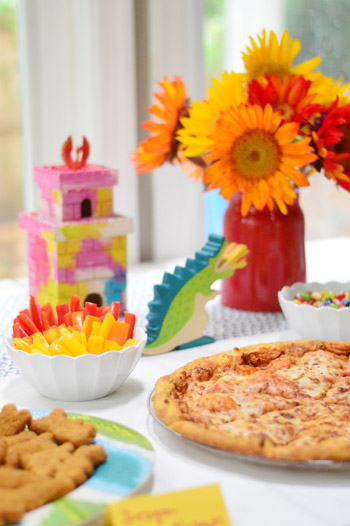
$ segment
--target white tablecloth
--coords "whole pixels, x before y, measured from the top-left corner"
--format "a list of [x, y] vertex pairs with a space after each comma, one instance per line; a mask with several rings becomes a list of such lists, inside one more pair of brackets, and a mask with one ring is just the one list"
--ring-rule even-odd
[[[157, 379], [190, 361], [198, 357], [224, 351], [236, 346], [262, 342], [293, 339], [296, 335], [286, 329], [239, 337], [218, 341], [214, 344], [152, 357], [142, 357], [131, 376], [115, 393], [103, 399], [80, 403], [63, 403], [48, 399], [40, 395], [18, 374], [0, 378], [0, 406], [11, 401], [20, 407], [51, 409], [61, 406], [68, 410], [113, 420], [133, 428], [147, 437], [153, 445], [156, 457], [153, 476], [144, 490], [155, 493], [177, 490], [216, 482], [220, 484], [233, 526], [350, 526], [350, 472], [339, 472], [284, 469], [257, 465], [203, 450], [200, 446], [173, 435], [153, 420], [148, 411], [147, 399]], [[316, 280], [337, 279], [341, 281], [350, 281], [349, 259], [350, 251], [350, 239], [327, 242], [319, 242], [308, 245], [309, 278]], [[135, 279], [144, 276], [155, 268], [146, 266], [133, 269]], [[11, 288], [11, 282], [3, 285], [3, 290]], [[156, 272], [162, 271], [163, 267], [158, 265]]]

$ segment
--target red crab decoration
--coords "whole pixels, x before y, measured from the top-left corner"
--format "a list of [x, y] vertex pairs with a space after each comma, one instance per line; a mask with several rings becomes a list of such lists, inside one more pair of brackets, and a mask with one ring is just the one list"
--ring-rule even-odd
[[62, 157], [64, 161], [68, 168], [75, 171], [81, 169], [85, 165], [89, 155], [90, 147], [89, 143], [85, 136], [83, 136], [83, 142], [82, 146], [76, 148], [76, 159], [75, 161], [71, 158], [73, 147], [73, 143], [72, 136], [69, 136], [65, 142], [62, 148]]

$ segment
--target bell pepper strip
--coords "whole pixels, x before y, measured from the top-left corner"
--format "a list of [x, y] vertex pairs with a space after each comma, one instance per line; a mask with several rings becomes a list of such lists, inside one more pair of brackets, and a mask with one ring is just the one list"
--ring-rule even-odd
[[49, 325], [52, 326], [56, 325], [56, 319], [54, 315], [52, 307], [50, 303], [47, 303], [41, 307], [41, 313], [46, 312], [47, 314]]
[[31, 347], [21, 338], [14, 338], [14, 344], [16, 348], [21, 350], [30, 354], [31, 352]]
[[123, 348], [124, 348], [137, 345], [138, 343], [138, 341], [134, 339], [128, 339], [124, 345]]
[[18, 319], [24, 331], [30, 336], [35, 333], [39, 331], [38, 327], [34, 324], [32, 320], [28, 315], [24, 313], [25, 314], [19, 314]]
[[116, 342], [107, 340], [106, 342], [105, 340], [104, 350], [105, 352], [112, 351], [120, 351], [122, 348], [123, 347]]
[[111, 305], [111, 312], [113, 315], [116, 321], [118, 320], [120, 311], [120, 302], [118, 301], [113, 301]]
[[72, 312], [67, 312], [64, 316], [64, 323], [65, 323], [67, 327], [72, 326]]
[[83, 311], [76, 311], [72, 312], [72, 324], [73, 328], [77, 331], [81, 331], [83, 326], [84, 320], [84, 315]]
[[70, 299], [70, 308], [71, 312], [80, 311], [81, 309], [81, 299], [80, 297], [76, 295], [72, 295]]
[[129, 324], [129, 332], [127, 337], [128, 339], [132, 339], [133, 337], [134, 330], [136, 319], [136, 315], [128, 312], [124, 312], [124, 316], [125, 322]]
[[115, 321], [111, 330], [108, 338], [110, 341], [114, 341], [118, 343], [122, 346], [124, 345], [128, 338], [129, 328], [129, 324], [124, 322], [119, 321]]
[[41, 315], [42, 331], [45, 331], [49, 329], [50, 327], [49, 321], [48, 320], [48, 316], [47, 312], [43, 311], [42, 310]]
[[86, 311], [86, 316], [90, 315], [92, 316], [96, 316], [97, 312], [97, 305], [94, 303], [89, 302], [85, 302], [85, 306], [84, 307]]
[[104, 338], [101, 336], [91, 336], [88, 342], [88, 352], [91, 354], [100, 354], [103, 352], [104, 342]]
[[47, 331], [44, 331], [44, 335], [46, 340], [49, 344], [51, 344], [58, 339], [61, 335], [60, 329], [59, 328], [55, 326], [51, 326]]
[[20, 338], [22, 337], [20, 332], [21, 326], [19, 322], [17, 321], [16, 320], [13, 324], [13, 338]]
[[39, 308], [35, 299], [31, 294], [30, 299], [30, 308], [31, 318], [33, 322], [39, 330], [40, 331], [44, 330], [41, 322], [40, 309], [41, 308]]
[[96, 322], [93, 321], [92, 324], [92, 330], [90, 338], [99, 335], [99, 332], [101, 327], [101, 323], [100, 321]]
[[31, 316], [31, 314], [29, 309], [24, 309], [22, 310], [21, 310], [19, 314], [25, 314], [29, 316], [30, 318]]
[[62, 325], [64, 322], [64, 317], [69, 311], [69, 305], [66, 303], [62, 303], [64, 304], [57, 305], [56, 308], [58, 325]]
[[87, 315], [84, 321], [84, 323], [82, 329], [82, 334], [83, 332], [86, 336], [87, 340], [89, 339], [92, 331], [92, 326], [93, 322], [99, 322], [99, 318], [96, 317], [91, 315]]
[[113, 314], [110, 312], [108, 312], [105, 317], [102, 323], [99, 333], [99, 335], [103, 337], [107, 340], [115, 321]]

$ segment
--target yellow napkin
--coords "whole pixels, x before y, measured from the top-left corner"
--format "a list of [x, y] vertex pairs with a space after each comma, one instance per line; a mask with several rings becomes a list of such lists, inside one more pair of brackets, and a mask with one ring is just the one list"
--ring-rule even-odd
[[205, 486], [157, 495], [148, 494], [128, 498], [108, 506], [106, 515], [105, 526], [232, 526], [226, 509], [220, 488], [218, 484], [213, 484]]

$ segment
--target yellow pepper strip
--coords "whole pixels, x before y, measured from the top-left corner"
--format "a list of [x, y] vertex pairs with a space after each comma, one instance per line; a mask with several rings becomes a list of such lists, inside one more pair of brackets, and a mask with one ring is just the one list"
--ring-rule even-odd
[[51, 346], [53, 345], [49, 345], [48, 349], [47, 347], [46, 353], [50, 356], [55, 356], [57, 354], [56, 349]]
[[57, 341], [52, 344], [52, 346], [55, 350], [56, 348], [57, 354], [61, 354], [69, 356], [73, 356], [73, 355], [61, 342]]
[[71, 334], [71, 332], [67, 329], [69, 328], [62, 328], [60, 332], [61, 333], [61, 337], [64, 336], [64, 335], [69, 337]]
[[138, 341], [134, 339], [128, 339], [124, 345], [123, 348], [137, 345], [138, 343]]
[[56, 339], [60, 337], [61, 334], [59, 329], [56, 327], [53, 326], [49, 329], [43, 332], [46, 340], [48, 343], [49, 344], [53, 343]]
[[115, 322], [115, 318], [111, 312], [108, 312], [105, 317], [102, 323], [100, 330], [99, 335], [107, 339]]
[[112, 341], [112, 342], [109, 341], [105, 343], [108, 343], [108, 351], [119, 351], [123, 348], [116, 342]]
[[22, 341], [26, 343], [30, 346], [32, 344], [32, 340], [31, 338], [27, 336], [28, 337], [25, 337], [21, 338]]
[[94, 336], [98, 336], [101, 327], [101, 323], [99, 322], [93, 322], [92, 325], [92, 331], [90, 337], [90, 338]]
[[81, 344], [81, 343], [75, 334], [70, 335], [72, 336], [63, 335], [61, 338], [62, 338], [62, 342], [65, 346], [70, 352], [73, 356], [78, 356], [84, 354]]
[[44, 354], [49, 355], [45, 352], [44, 352], [40, 349], [33, 346], [31, 348], [31, 354]]
[[84, 351], [84, 353], [87, 353], [87, 339], [86, 334], [82, 332], [80, 335], [81, 337], [81, 342], [82, 348]]
[[33, 336], [33, 343], [31, 349], [35, 348], [40, 349], [44, 354], [48, 354], [47, 353], [48, 344], [43, 334], [41, 333], [35, 333]]
[[101, 336], [96, 336], [92, 335], [89, 340], [88, 343], [88, 352], [91, 354], [100, 354], [103, 352], [104, 342], [104, 338]]
[[82, 329], [82, 333], [85, 333], [86, 335], [87, 340], [88, 340], [91, 334], [92, 328], [92, 323], [95, 322], [100, 322], [100, 319], [97, 317], [91, 315], [87, 315], [84, 321], [84, 323]]
[[31, 348], [29, 344], [22, 340], [24, 340], [25, 339], [19, 338], [14, 338], [14, 344], [17, 349], [24, 351], [28, 353], [31, 353]]
[[50, 356], [49, 352], [47, 351], [48, 347], [45, 347], [39, 340], [35, 340], [37, 341], [34, 341], [31, 347], [31, 353], [37, 353], [37, 352]]

